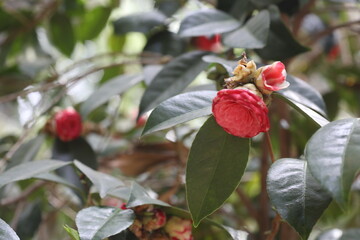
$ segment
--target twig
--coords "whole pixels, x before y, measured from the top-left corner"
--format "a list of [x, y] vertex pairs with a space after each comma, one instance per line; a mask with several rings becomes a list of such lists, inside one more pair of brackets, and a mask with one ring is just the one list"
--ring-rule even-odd
[[273, 240], [276, 236], [279, 230], [280, 225], [281, 221], [281, 216], [277, 213], [275, 217], [272, 222], [272, 226], [271, 231], [267, 237], [266, 240]]
[[252, 218], [254, 218], [257, 222], [258, 220], [258, 216], [257, 212], [255, 208], [246, 194], [239, 188], [237, 188], [236, 191], [237, 195], [238, 195], [242, 202], [245, 206]]
[[276, 162], [275, 161], [275, 157], [273, 151], [273, 149], [270, 136], [268, 131], [267, 133], [266, 131], [265, 136], [266, 144], [268, 147], [269, 153], [272, 163]]
[[334, 26], [332, 26], [322, 31], [317, 34], [312, 38], [310, 40], [308, 43], [308, 45], [312, 45], [313, 44], [323, 37], [327, 35], [340, 28], [342, 28], [350, 26], [356, 24], [360, 24], [360, 20], [354, 20], [356, 21], [352, 21], [345, 23]]
[[47, 182], [43, 181], [39, 181], [31, 185], [27, 188], [18, 196], [14, 198], [9, 198], [1, 200], [0, 205], [0, 206], [4, 206], [17, 203], [24, 200], [25, 199], [34, 192], [40, 188], [47, 184]]
[[27, 24], [20, 28], [12, 32], [1, 42], [0, 43], [0, 47], [2, 47], [7, 44], [13, 41], [19, 34], [27, 32], [33, 29], [34, 28], [53, 12], [57, 7], [58, 3], [56, 0], [53, 1], [52, 1], [47, 5], [45, 6], [43, 11], [39, 13], [37, 17], [32, 20], [29, 24]]

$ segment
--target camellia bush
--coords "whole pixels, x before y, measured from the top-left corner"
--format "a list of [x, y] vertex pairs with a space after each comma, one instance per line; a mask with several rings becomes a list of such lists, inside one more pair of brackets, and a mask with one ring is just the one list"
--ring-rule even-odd
[[88, 240], [298, 240], [360, 240], [360, 118], [360, 5], [358, 1], [344, 0], [125, 0], [61, 0], [19, 1], [5, 0], [0, 3], [0, 187], [0, 240], [54, 239]]

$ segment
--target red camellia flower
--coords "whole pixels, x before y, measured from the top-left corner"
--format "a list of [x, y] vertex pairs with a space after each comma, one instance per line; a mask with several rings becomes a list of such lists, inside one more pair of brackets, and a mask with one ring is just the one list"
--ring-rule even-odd
[[277, 61], [270, 65], [268, 65], [258, 69], [260, 73], [256, 80], [256, 84], [259, 89], [265, 94], [269, 94], [273, 91], [277, 91], [281, 89], [283, 89], [289, 86], [289, 84], [286, 80], [286, 72], [284, 64], [281, 62]]
[[57, 136], [63, 141], [70, 141], [80, 136], [82, 131], [82, 124], [81, 117], [78, 112], [77, 112], [72, 108], [68, 108], [63, 110], [56, 113], [55, 118], [55, 128]]
[[[213, 100], [212, 111], [216, 121], [226, 132], [235, 136], [249, 138], [256, 136], [259, 133], [268, 131], [270, 127], [268, 116], [268, 110], [262, 98], [256, 92], [245, 87], [241, 87], [234, 89], [224, 89], [218, 92], [216, 97]], [[251, 84], [254, 88], [256, 87]]]
[[191, 220], [183, 219], [180, 218], [175, 216], [172, 216], [166, 224], [165, 226], [165, 230], [169, 235], [171, 240], [193, 240], [192, 231], [192, 222]]
[[221, 35], [219, 34], [215, 34], [215, 35], [211, 37], [203, 36], [195, 37], [193, 38], [194, 44], [195, 46], [201, 50], [207, 51], [218, 52], [220, 51], [222, 47], [221, 44]]

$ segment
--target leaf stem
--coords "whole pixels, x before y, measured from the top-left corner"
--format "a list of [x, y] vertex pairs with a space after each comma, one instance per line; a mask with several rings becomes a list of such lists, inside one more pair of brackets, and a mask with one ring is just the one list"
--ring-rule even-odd
[[278, 232], [279, 230], [280, 225], [281, 221], [281, 216], [277, 213], [275, 217], [272, 222], [272, 226], [270, 234], [267, 236], [266, 240], [273, 240]]

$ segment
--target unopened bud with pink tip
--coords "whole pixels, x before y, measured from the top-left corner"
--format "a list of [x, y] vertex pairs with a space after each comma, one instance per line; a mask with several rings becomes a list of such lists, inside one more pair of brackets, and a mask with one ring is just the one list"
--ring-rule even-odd
[[81, 135], [82, 129], [82, 122], [80, 114], [75, 110], [72, 108], [67, 108], [56, 113], [55, 118], [55, 130], [58, 137], [63, 141], [69, 141], [73, 140], [77, 138]]
[[270, 65], [265, 66], [258, 69], [257, 71], [257, 75], [258, 75], [255, 81], [256, 86], [257, 86], [262, 93], [267, 94], [271, 94], [271, 92], [280, 90], [288, 87], [290, 83], [286, 81], [286, 77], [287, 75], [284, 64], [282, 62], [278, 61]]
[[183, 219], [175, 216], [172, 216], [168, 221], [165, 226], [165, 230], [169, 235], [171, 240], [193, 240], [192, 231], [192, 221], [187, 219]]

